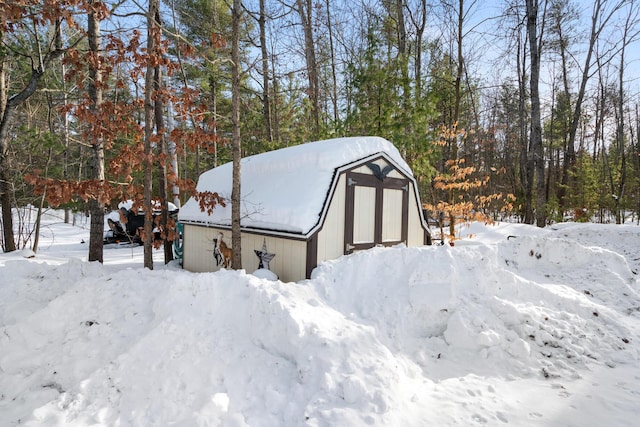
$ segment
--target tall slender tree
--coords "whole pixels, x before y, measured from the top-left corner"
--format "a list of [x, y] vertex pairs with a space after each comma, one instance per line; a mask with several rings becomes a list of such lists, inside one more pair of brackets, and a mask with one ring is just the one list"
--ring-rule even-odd
[[232, 207], [232, 265], [234, 269], [242, 269], [241, 244], [241, 140], [240, 117], [240, 72], [241, 68], [240, 59], [240, 29], [243, 13], [241, 0], [233, 0], [232, 13], [232, 35], [231, 44], [232, 76], [232, 150], [233, 154], [232, 189], [231, 199]]
[[423, 75], [422, 70], [423, 66], [424, 34], [426, 29], [427, 19], [427, 0], [418, 0], [418, 4], [414, 11], [411, 7], [407, 7], [407, 11], [415, 32], [415, 59], [414, 63], [415, 93], [415, 98], [420, 102], [424, 96], [423, 91]]
[[262, 97], [263, 111], [265, 126], [265, 137], [268, 142], [273, 142], [273, 127], [271, 115], [271, 110], [270, 81], [269, 59], [267, 46], [266, 29], [266, 13], [265, 0], [260, 0], [259, 5], [260, 8], [258, 21], [259, 25], [262, 73]]
[[[575, 149], [574, 144], [570, 139], [572, 124], [568, 112], [571, 107], [571, 90], [569, 74], [570, 70], [570, 50], [572, 39], [572, 23], [580, 17], [575, 5], [568, 0], [553, 0], [550, 5], [549, 20], [550, 46], [558, 51], [561, 67], [561, 85], [560, 93], [551, 100], [558, 105], [551, 109], [554, 117], [552, 129], [557, 128], [559, 134], [562, 139], [563, 162], [559, 188], [557, 189], [560, 214], [565, 209], [565, 199], [570, 173], [569, 168], [575, 158]], [[549, 166], [548, 181], [550, 182], [554, 174], [553, 167]], [[550, 153], [550, 161], [553, 161], [552, 153]]]
[[593, 73], [592, 68], [594, 64], [594, 60], [593, 56], [598, 41], [600, 40], [604, 30], [608, 28], [614, 17], [630, 2], [623, 0], [594, 0], [591, 14], [589, 35], [587, 47], [584, 58], [578, 91], [576, 95], [571, 124], [565, 157], [566, 166], [563, 167], [564, 175], [562, 179], [563, 183], [568, 183], [570, 175], [574, 173], [575, 159], [575, 148], [576, 138], [582, 117], [582, 110], [588, 82]]
[[154, 88], [154, 76], [159, 44], [160, 32], [160, 24], [157, 20], [159, 11], [159, 0], [150, 0], [148, 7], [146, 19], [147, 29], [147, 39], [146, 52], [147, 52], [144, 95], [144, 154], [143, 167], [144, 173], [143, 188], [143, 197], [145, 216], [143, 239], [144, 251], [144, 268], [153, 269], [153, 230], [154, 226], [153, 219], [152, 193], [153, 175], [153, 155], [152, 151], [154, 123], [154, 100], [158, 96]]
[[[169, 231], [170, 226], [169, 221], [168, 168], [168, 162], [170, 162], [170, 154], [168, 148], [164, 119], [165, 110], [162, 69], [163, 65], [161, 61], [156, 61], [154, 68], [154, 80], [153, 89], [155, 94], [154, 98], [154, 119], [157, 137], [158, 155], [159, 160], [157, 164], [158, 178], [158, 195], [161, 212], [159, 218], [159, 229], [164, 251], [164, 260], [165, 264], [169, 263], [173, 258], [172, 241]], [[161, 23], [161, 18], [158, 10], [155, 18], [156, 22]]]
[[[0, 204], [2, 208], [3, 250], [7, 252], [15, 251], [16, 247], [13, 229], [12, 201], [11, 200], [9, 166], [9, 143], [7, 138], [9, 121], [9, 117], [6, 117], [6, 112], [8, 96], [6, 83], [7, 73], [6, 69], [8, 61], [4, 53], [0, 52], [0, 153]], [[4, 45], [5, 41], [6, 26], [0, 27], [0, 45]]]
[[[528, 185], [533, 185], [534, 178], [536, 183], [536, 208], [535, 217], [537, 227], [544, 227], [546, 223], [545, 173], [544, 152], [542, 138], [541, 108], [539, 84], [540, 79], [542, 41], [541, 32], [543, 34], [544, 20], [539, 27], [539, 7], [538, 0], [526, 0], [527, 33], [529, 42], [530, 65], [531, 69], [530, 74], [531, 118], [529, 151], [531, 156], [529, 162], [530, 172]], [[543, 0], [543, 10], [546, 10], [546, 0]], [[530, 175], [535, 169], [535, 177]]]
[[625, 74], [627, 67], [626, 60], [626, 56], [628, 45], [637, 38], [639, 33], [637, 29], [639, 12], [637, 6], [632, 1], [627, 16], [622, 27], [621, 46], [619, 54], [618, 80], [617, 89], [616, 121], [615, 144], [620, 161], [619, 170], [617, 181], [615, 187], [612, 181], [613, 207], [617, 225], [624, 221], [624, 214], [622, 210], [626, 196], [627, 190], [627, 149], [626, 142], [627, 138], [625, 130], [627, 125], [626, 121], [625, 102], [626, 98], [625, 81]]
[[308, 79], [308, 92], [310, 108], [310, 114], [313, 131], [313, 137], [319, 136], [320, 130], [320, 94], [318, 64], [316, 54], [316, 46], [313, 27], [314, 19], [313, 11], [314, 7], [312, 0], [296, 0], [295, 4], [295, 8], [301, 20], [302, 28], [304, 36], [304, 48], [306, 64], [306, 72]]
[[[90, 103], [90, 110], [96, 119], [93, 123], [97, 124], [88, 132], [92, 137], [91, 143], [90, 178], [97, 183], [102, 183], [105, 179], [104, 148], [104, 143], [99, 130], [99, 118], [103, 95], [103, 81], [101, 68], [103, 63], [100, 52], [101, 46], [100, 21], [103, 16], [103, 3], [99, 0], [89, 0], [89, 8], [87, 24], [87, 35], [90, 54], [88, 92]], [[89, 199], [89, 209], [91, 217], [89, 249], [88, 260], [93, 261], [103, 262], [104, 209], [104, 198], [101, 194]]]

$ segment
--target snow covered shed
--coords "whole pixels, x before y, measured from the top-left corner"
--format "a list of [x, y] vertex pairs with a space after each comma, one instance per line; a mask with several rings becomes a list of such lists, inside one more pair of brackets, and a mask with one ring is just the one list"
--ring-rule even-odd
[[[311, 142], [244, 158], [241, 163], [242, 261], [244, 270], [252, 272], [260, 266], [259, 251], [265, 249], [274, 256], [268, 266], [282, 281], [296, 281], [310, 277], [311, 272], [320, 262], [379, 245], [389, 246], [403, 243], [410, 247], [431, 243], [430, 235], [423, 215], [415, 180], [409, 167], [391, 142], [379, 137], [351, 137]], [[210, 214], [201, 211], [198, 203], [192, 198], [180, 209], [179, 220], [183, 225], [183, 268], [194, 272], [216, 271], [223, 265], [216, 258], [216, 239], [222, 233], [224, 242], [231, 247], [231, 204], [232, 164], [229, 163], [202, 173], [197, 184], [198, 191], [214, 191], [229, 200], [224, 207], [219, 206]]]

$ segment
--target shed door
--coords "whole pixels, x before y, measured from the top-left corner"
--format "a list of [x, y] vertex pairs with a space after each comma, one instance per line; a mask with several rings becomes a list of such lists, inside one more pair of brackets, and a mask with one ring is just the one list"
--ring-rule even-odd
[[345, 255], [355, 251], [368, 249], [377, 245], [391, 246], [402, 242], [406, 243], [408, 226], [408, 180], [387, 177], [380, 179], [372, 175], [347, 172], [347, 182], [345, 220]]

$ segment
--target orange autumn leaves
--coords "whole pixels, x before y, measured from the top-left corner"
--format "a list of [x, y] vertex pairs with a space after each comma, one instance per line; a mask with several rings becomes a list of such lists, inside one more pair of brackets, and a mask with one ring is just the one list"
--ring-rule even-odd
[[423, 206], [434, 215], [448, 222], [449, 233], [444, 233], [444, 226], [441, 227], [442, 239], [447, 239], [451, 242], [456, 239], [456, 225], [478, 221], [491, 224], [498, 215], [506, 215], [512, 211], [515, 198], [514, 194], [499, 192], [492, 192], [489, 185], [492, 173], [496, 175], [505, 172], [503, 168], [499, 169], [492, 167], [485, 168], [469, 165], [464, 157], [458, 157], [457, 143], [470, 135], [463, 130], [459, 130], [456, 125], [449, 129], [443, 125], [440, 139], [435, 142], [437, 146], [444, 147], [450, 144], [456, 144], [451, 158], [445, 161], [443, 170], [432, 179], [432, 187], [440, 200], [432, 204], [427, 203]]

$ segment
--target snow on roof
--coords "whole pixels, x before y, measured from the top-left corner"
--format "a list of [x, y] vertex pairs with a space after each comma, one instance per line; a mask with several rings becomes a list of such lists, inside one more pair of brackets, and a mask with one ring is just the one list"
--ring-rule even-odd
[[[244, 158], [241, 164], [241, 223], [242, 227], [266, 229], [295, 233], [306, 234], [317, 224], [322, 212], [336, 169], [363, 159], [384, 153], [408, 176], [413, 176], [411, 170], [392, 143], [380, 137], [350, 137], [318, 141], [272, 151]], [[218, 206], [211, 215], [201, 211], [198, 203], [192, 197], [179, 211], [179, 221], [229, 226], [231, 222], [232, 163], [228, 163], [203, 173], [198, 179], [197, 190], [217, 192], [228, 201], [225, 207]]]

